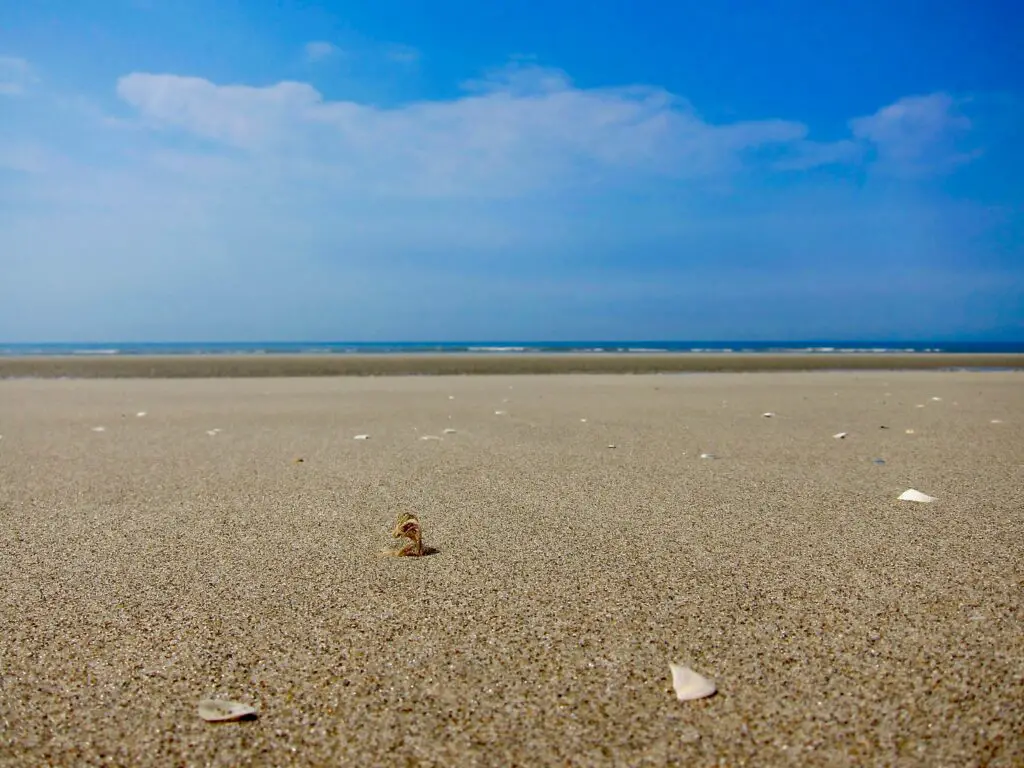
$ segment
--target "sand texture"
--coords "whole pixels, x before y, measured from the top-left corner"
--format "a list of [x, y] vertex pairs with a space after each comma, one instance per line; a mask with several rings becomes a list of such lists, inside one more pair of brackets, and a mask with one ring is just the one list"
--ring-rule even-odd
[[[1024, 766], [1024, 374], [1009, 372], [754, 373], [750, 374], [0, 381], [0, 766], [572, 765], [823, 765]], [[380, 558], [398, 513], [416, 512], [432, 554], [421, 558]], [[717, 695], [681, 703], [672, 689], [671, 662], [687, 665], [717, 683]], [[199, 700], [225, 697], [259, 709], [253, 721], [213, 724], [198, 718]], [[928, 505], [896, 500], [909, 487], [938, 498]]]
[[348, 354], [184, 355], [142, 356], [126, 355], [32, 356], [18, 357], [0, 356], [0, 378], [34, 377], [45, 378], [171, 378], [425, 375], [595, 373], [714, 372], [841, 370], [1024, 369], [1024, 355], [1016, 354], [858, 353], [716, 354], [689, 353], [663, 354], [630, 353], [458, 354], [417, 353], [413, 354]]

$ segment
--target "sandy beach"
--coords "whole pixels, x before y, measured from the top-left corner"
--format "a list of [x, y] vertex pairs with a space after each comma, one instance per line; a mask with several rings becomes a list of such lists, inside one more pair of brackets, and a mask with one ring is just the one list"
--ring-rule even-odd
[[[0, 766], [154, 765], [521, 765], [823, 765], [1020, 766], [1024, 755], [1024, 372], [861, 371], [857, 372], [426, 376], [412, 377], [8, 379], [0, 385]], [[391, 522], [403, 510], [419, 514], [430, 556], [384, 559]], [[675, 700], [669, 663], [682, 662], [717, 682], [718, 694], [695, 702]], [[196, 716], [200, 698], [236, 699], [259, 709], [256, 720], [212, 725]], [[896, 500], [908, 487], [936, 497], [929, 505]]]
[[681, 353], [661, 354], [635, 353], [549, 353], [537, 354], [420, 353], [411, 354], [261, 354], [0, 356], [0, 378], [208, 378], [427, 375], [508, 375], [512, 374], [754, 372], [807, 371], [1005, 369], [1024, 370], [1024, 355], [1009, 353], [990, 354], [896, 353], [792, 353], [780, 354], [758, 353]]

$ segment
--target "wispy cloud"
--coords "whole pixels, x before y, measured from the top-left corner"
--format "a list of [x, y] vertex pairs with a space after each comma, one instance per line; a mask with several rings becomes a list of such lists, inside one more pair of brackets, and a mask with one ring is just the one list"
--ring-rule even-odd
[[0, 95], [13, 96], [23, 94], [31, 84], [36, 81], [36, 77], [31, 66], [28, 61], [22, 58], [11, 56], [0, 56]]
[[947, 170], [977, 157], [977, 151], [964, 149], [961, 143], [972, 127], [971, 120], [961, 113], [957, 101], [947, 93], [940, 93], [906, 97], [869, 115], [852, 120], [850, 124], [853, 136], [872, 145], [881, 169], [900, 174], [914, 174]]
[[308, 62], [315, 62], [322, 61], [336, 56], [341, 52], [339, 48], [332, 43], [327, 41], [310, 41], [304, 47], [304, 53]]
[[631, 176], [683, 179], [716, 177], [741, 170], [745, 154], [772, 145], [786, 146], [803, 141], [808, 131], [803, 123], [775, 119], [716, 124], [703, 120], [686, 101], [658, 88], [642, 86], [600, 89], [579, 89], [559, 70], [517, 66], [490, 73], [486, 78], [467, 84], [467, 94], [454, 100], [417, 102], [387, 110], [350, 101], [328, 101], [308, 83], [284, 82], [268, 87], [220, 86], [200, 78], [136, 73], [120, 79], [117, 93], [154, 126], [177, 129], [262, 156], [288, 157], [298, 167], [315, 157], [318, 174], [332, 174], [336, 181], [404, 194], [450, 195], [475, 194], [513, 196], [553, 185], [588, 183], [608, 174], [627, 180]]

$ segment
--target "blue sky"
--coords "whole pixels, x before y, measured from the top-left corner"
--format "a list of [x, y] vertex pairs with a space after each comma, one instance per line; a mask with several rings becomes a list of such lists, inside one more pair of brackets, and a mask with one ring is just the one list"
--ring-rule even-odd
[[1024, 339], [1024, 7], [1015, 2], [724, 0], [720, 2], [539, 2], [175, 0], [0, 0], [0, 341], [585, 339]]

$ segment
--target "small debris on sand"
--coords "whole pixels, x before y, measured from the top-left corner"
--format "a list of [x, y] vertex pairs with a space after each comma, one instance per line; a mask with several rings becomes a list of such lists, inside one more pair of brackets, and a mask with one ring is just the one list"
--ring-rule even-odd
[[411, 513], [403, 513], [398, 517], [393, 528], [392, 537], [396, 539], [407, 538], [411, 541], [399, 550], [386, 550], [381, 554], [399, 557], [418, 557], [424, 554], [421, 526], [417, 516]]
[[898, 497], [899, 500], [923, 503], [928, 503], [936, 501], [937, 499], [914, 489], [908, 489]]
[[673, 687], [679, 701], [689, 701], [708, 697], [716, 693], [717, 687], [715, 683], [686, 666], [675, 664], [670, 664]]
[[198, 710], [199, 717], [208, 722], [228, 722], [254, 718], [258, 711], [253, 707], [236, 701], [212, 699], [199, 701]]

